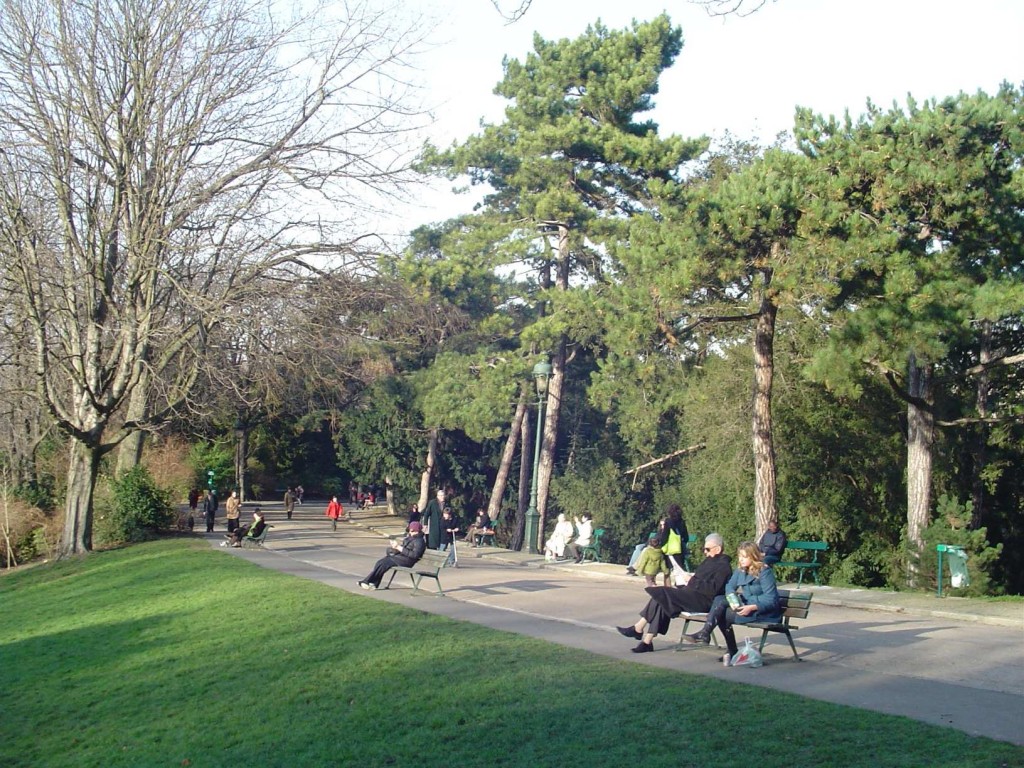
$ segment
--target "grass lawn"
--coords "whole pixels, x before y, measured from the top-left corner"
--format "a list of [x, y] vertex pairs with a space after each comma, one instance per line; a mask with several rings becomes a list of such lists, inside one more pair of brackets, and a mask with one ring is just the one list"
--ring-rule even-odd
[[[657, 670], [422, 613], [278, 573], [213, 550], [205, 543], [175, 538], [0, 575], [0, 764], [3, 768], [192, 766], [205, 767], [402, 766], [621, 766], [631, 768], [698, 766], [1024, 766], [1024, 748], [912, 721], [693, 675]], [[784, 736], [767, 737], [776, 722], [786, 725]]]

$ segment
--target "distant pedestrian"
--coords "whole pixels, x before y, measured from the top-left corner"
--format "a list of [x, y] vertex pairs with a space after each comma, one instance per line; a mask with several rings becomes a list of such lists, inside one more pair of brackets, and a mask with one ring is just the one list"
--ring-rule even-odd
[[337, 522], [339, 518], [343, 518], [344, 512], [342, 505], [340, 504], [336, 495], [331, 498], [325, 513], [332, 521], [332, 530], [337, 531]]
[[430, 500], [422, 513], [420, 522], [422, 523], [427, 535], [427, 548], [437, 550], [441, 543], [441, 531], [440, 522], [445, 504], [446, 495], [444, 489], [437, 489], [436, 498]]
[[204, 518], [206, 525], [206, 532], [213, 532], [214, 528], [217, 503], [215, 496], [213, 496], [212, 491], [208, 489], [204, 492], [203, 505]]
[[288, 487], [284, 495], [284, 507], [287, 519], [291, 520], [295, 505], [295, 495], [291, 487]]
[[227, 530], [229, 534], [238, 528], [239, 524], [240, 509], [241, 505], [238, 492], [233, 490], [226, 503], [226, 508]]
[[296, 501], [298, 505], [302, 505], [303, 501], [304, 490], [302, 486], [298, 485], [295, 490], [295, 495]]

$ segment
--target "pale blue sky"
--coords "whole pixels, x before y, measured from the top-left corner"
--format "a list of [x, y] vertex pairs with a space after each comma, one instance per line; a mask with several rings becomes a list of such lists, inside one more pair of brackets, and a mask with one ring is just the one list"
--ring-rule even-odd
[[[919, 100], [981, 90], [993, 93], [1001, 81], [1024, 83], [1024, 0], [776, 0], [748, 17], [713, 18], [687, 0], [535, 0], [522, 20], [508, 25], [487, 0], [406, 0], [405, 7], [434, 17], [440, 22], [430, 38], [435, 47], [420, 59], [425, 98], [435, 106], [436, 121], [427, 134], [442, 147], [476, 132], [480, 120], [500, 121], [505, 102], [490, 93], [502, 75], [502, 56], [522, 59], [530, 49], [534, 31], [546, 39], [574, 38], [599, 17], [609, 28], [624, 28], [632, 18], [647, 20], [665, 10], [683, 30], [685, 45], [675, 65], [663, 76], [654, 114], [663, 134], [720, 136], [723, 132], [770, 141], [777, 132], [790, 129], [795, 106], [805, 106], [823, 114], [862, 113], [867, 99], [886, 107], [896, 100], [903, 104], [908, 93]], [[469, 201], [455, 201], [442, 190], [421, 196], [419, 206], [402, 212], [394, 233], [411, 224], [441, 220], [469, 206]], [[501, 0], [510, 10], [519, 0]]]

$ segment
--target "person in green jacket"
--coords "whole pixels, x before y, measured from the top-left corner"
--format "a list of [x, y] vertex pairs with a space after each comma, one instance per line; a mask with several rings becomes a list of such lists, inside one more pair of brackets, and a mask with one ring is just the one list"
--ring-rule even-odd
[[636, 571], [645, 578], [646, 586], [652, 587], [656, 586], [656, 578], [659, 572], [667, 577], [671, 570], [662, 551], [662, 543], [658, 533], [651, 533], [647, 545], [642, 552], [636, 566]]

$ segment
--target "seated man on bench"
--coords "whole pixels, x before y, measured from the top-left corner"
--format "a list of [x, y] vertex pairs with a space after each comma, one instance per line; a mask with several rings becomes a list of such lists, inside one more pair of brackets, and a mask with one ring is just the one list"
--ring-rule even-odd
[[409, 535], [396, 547], [394, 542], [386, 551], [385, 556], [376, 562], [372, 571], [367, 577], [358, 582], [360, 587], [367, 590], [374, 590], [378, 588], [384, 575], [395, 566], [410, 567], [420, 560], [425, 552], [427, 543], [422, 534], [422, 523], [413, 521], [409, 526]]
[[261, 508], [257, 506], [254, 510], [253, 522], [247, 526], [240, 526], [226, 536], [228, 541], [221, 545], [224, 546], [241, 547], [241, 543], [244, 538], [254, 539], [260, 536], [267, 526], [264, 515], [262, 515]]
[[631, 650], [635, 653], [653, 652], [653, 636], [667, 634], [671, 619], [683, 612], [705, 613], [709, 610], [715, 597], [722, 594], [732, 572], [731, 560], [723, 551], [723, 539], [719, 533], [711, 533], [705, 538], [704, 547], [705, 558], [683, 586], [645, 587], [650, 599], [640, 614], [641, 618], [632, 626], [617, 627], [618, 632], [624, 636], [640, 640], [639, 644]]

